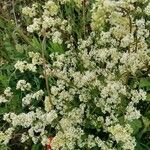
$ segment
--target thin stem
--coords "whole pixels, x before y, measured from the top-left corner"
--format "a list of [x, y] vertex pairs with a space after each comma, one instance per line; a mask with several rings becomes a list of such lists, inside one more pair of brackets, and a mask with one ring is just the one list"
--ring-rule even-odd
[[18, 25], [17, 20], [17, 18], [15, 12], [15, 5], [14, 0], [12, 0], [12, 10], [14, 18], [14, 20], [17, 28]]
[[85, 15], [86, 11], [85, 13], [86, 10], [86, 0], [84, 0], [83, 3], [83, 35], [85, 39], [86, 29], [86, 20], [85, 22], [86, 16], [85, 17], [86, 13]]
[[12, 77], [16, 72], [16, 68], [14, 71], [10, 76], [8, 80], [8, 82], [9, 84]]
[[[132, 20], [130, 16], [130, 14], [128, 14], [129, 22], [129, 23], [130, 35], [132, 32]], [[130, 53], [130, 48], [131, 48], [129, 44], [129, 48], [128, 52]]]
[[42, 43], [42, 54], [43, 62], [44, 72], [44, 76], [46, 85], [47, 93], [48, 91], [49, 100], [51, 104], [52, 108], [53, 106], [53, 104], [51, 98], [50, 90], [48, 81], [48, 77], [46, 71], [46, 62], [45, 57], [44, 53], [45, 55], [46, 45], [46, 36], [44, 36]]

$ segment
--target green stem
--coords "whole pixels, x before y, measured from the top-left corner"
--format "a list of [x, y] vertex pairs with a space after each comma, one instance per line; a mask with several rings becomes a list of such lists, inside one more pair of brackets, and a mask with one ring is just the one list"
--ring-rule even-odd
[[49, 100], [51, 104], [51, 105], [53, 109], [53, 104], [51, 98], [50, 90], [48, 81], [48, 77], [46, 71], [46, 62], [45, 57], [44, 53], [45, 55], [46, 45], [46, 36], [44, 36], [42, 43], [42, 56], [43, 60], [44, 74], [45, 80], [47, 92], [48, 92]]

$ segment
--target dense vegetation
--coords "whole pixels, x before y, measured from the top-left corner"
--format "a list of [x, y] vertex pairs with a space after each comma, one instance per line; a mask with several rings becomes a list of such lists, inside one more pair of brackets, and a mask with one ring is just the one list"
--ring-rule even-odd
[[56, 150], [150, 150], [150, 4], [149, 0], [43, 0], [1, 0], [0, 3], [0, 150], [44, 150], [47, 144], [49, 149]]

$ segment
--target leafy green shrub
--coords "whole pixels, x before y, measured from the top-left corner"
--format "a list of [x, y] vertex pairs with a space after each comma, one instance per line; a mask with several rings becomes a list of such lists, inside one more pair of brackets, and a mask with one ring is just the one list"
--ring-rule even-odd
[[[149, 137], [150, 133], [150, 49], [150, 38], [149, 34], [150, 24], [150, 2], [146, 0], [121, 0], [117, 1], [109, 0], [55, 0], [49, 0], [44, 3], [39, 1], [23, 8], [21, 22], [17, 28], [18, 37], [23, 37], [25, 44], [22, 40], [14, 46], [21, 51], [20, 55], [14, 60], [14, 70], [8, 81], [4, 75], [0, 76], [0, 80], [6, 88], [0, 97], [0, 103], [2, 108], [1, 115], [2, 120], [1, 124], [0, 141], [1, 145], [7, 148], [13, 149], [14, 145], [16, 149], [43, 149], [48, 142], [48, 138], [52, 138], [50, 143], [52, 150], [73, 150], [80, 149], [84, 150], [91, 149], [96, 150], [100, 149], [105, 150], [146, 150], [150, 149]], [[27, 27], [25, 32], [25, 25]]]

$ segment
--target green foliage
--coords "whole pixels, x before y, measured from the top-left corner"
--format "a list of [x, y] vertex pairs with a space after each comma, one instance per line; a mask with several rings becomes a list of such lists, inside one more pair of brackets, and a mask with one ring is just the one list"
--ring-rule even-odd
[[148, 91], [150, 88], [150, 78], [141, 78], [140, 81], [139, 87], [142, 88], [146, 88]]
[[133, 134], [135, 134], [139, 133], [140, 128], [142, 128], [142, 124], [141, 120], [134, 120], [128, 124], [132, 125], [131, 126], [133, 130]]
[[[22, 96], [22, 93], [17, 91], [15, 86], [17, 81], [22, 78], [27, 79], [33, 85], [33, 89], [38, 90], [42, 87], [46, 92], [44, 79], [39, 79], [40, 74], [36, 73], [31, 75], [28, 71], [23, 75], [14, 69], [14, 63], [18, 60], [24, 60], [29, 59], [27, 55], [29, 51], [41, 52], [42, 46], [42, 40], [37, 34], [29, 35], [26, 31], [25, 27], [27, 22], [30, 22], [30, 20], [26, 20], [21, 17], [21, 8], [24, 6], [30, 5], [34, 2], [45, 3], [41, 0], [32, 1], [34, 0], [17, 0], [12, 2], [11, 6], [7, 5], [6, 6], [5, 14], [1, 9], [0, 12], [0, 74], [0, 95], [6, 87], [11, 86], [15, 92], [12, 99], [9, 104], [0, 105], [0, 116], [8, 112], [13, 112], [17, 114], [23, 112], [22, 104], [21, 100]], [[143, 89], [148, 92], [147, 97], [146, 109], [142, 108], [143, 110], [143, 118], [129, 122], [133, 130], [133, 135], [135, 135], [137, 142], [136, 150], [150, 150], [150, 143], [147, 139], [149, 138], [150, 128], [150, 77], [145, 77], [144, 73], [141, 73], [137, 78], [133, 78], [129, 76], [129, 86], [135, 89]], [[82, 9], [76, 8], [74, 2], [72, 2], [66, 5], [61, 5], [61, 17], [69, 16], [69, 20], [72, 27], [72, 35], [74, 39], [75, 50], [77, 51], [77, 45], [78, 39], [85, 38], [89, 31], [91, 30], [89, 24], [91, 20], [91, 14], [88, 10], [92, 8], [92, 0], [90, 0], [88, 6]], [[95, 116], [92, 116], [94, 112], [97, 116], [102, 114], [101, 110], [97, 109], [96, 105], [90, 105], [89, 101], [89, 108], [91, 114], [91, 118], [87, 119], [84, 125], [84, 130], [88, 133], [97, 132], [97, 130], [99, 134], [104, 134], [104, 139], [108, 137], [101, 130], [103, 124], [98, 122], [92, 122], [95, 120]], [[53, 52], [61, 54], [68, 50], [65, 44], [52, 43], [51, 40], [46, 40], [46, 50], [44, 54], [49, 61], [49, 55]], [[119, 120], [121, 124], [124, 124], [124, 120], [123, 116], [124, 110], [121, 110], [126, 106], [127, 100], [122, 98], [125, 102], [117, 108], [120, 116]], [[28, 144], [28, 148], [32, 150], [44, 150], [44, 147], [40, 143], [34, 144], [30, 141]], [[0, 150], [11, 150], [11, 147], [16, 146], [17, 148], [17, 140], [9, 147], [0, 145]], [[97, 89], [91, 89], [92, 98], [100, 96]], [[84, 69], [82, 62], [80, 60], [77, 64], [77, 68], [82, 72]], [[48, 82], [51, 86], [56, 82], [54, 78], [48, 78]], [[79, 101], [78, 99], [72, 103], [70, 107], [79, 105]], [[34, 107], [41, 105], [37, 100], [33, 102]], [[104, 77], [100, 75], [100, 81], [105, 82]], [[135, 14], [137, 18], [141, 18], [142, 14]], [[7, 3], [10, 1], [4, 0], [1, 2], [3, 6], [5, 1]], [[148, 44], [150, 43], [150, 39], [149, 37], [146, 39]], [[104, 26], [104, 30], [108, 30], [107, 29], [109, 25]], [[98, 150], [98, 147], [93, 147], [92, 150]], [[62, 38], [70, 38], [67, 34]], [[17, 23], [14, 17], [17, 17]], [[0, 125], [3, 126], [3, 122], [1, 122]], [[145, 141], [143, 141], [144, 135], [145, 137]], [[143, 106], [145, 104], [139, 103]], [[90, 108], [95, 108], [94, 110]], [[97, 126], [94, 124], [98, 124]], [[118, 146], [118, 150], [120, 149]]]

